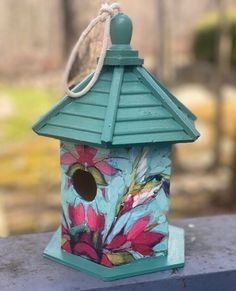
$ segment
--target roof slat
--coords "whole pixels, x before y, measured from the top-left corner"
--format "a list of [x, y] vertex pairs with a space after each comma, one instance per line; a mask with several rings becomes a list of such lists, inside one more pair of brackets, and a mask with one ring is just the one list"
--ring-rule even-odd
[[138, 82], [138, 79], [136, 75], [131, 71], [128, 71], [124, 73], [124, 82]]
[[85, 97], [81, 97], [74, 100], [75, 103], [84, 104], [100, 106], [102, 106], [106, 107], [108, 102], [108, 97], [110, 96], [106, 93], [97, 93], [89, 91], [91, 92], [87, 93], [86, 98]]
[[92, 105], [76, 103], [74, 102], [75, 103], [71, 103], [64, 107], [60, 112], [66, 114], [84, 117], [91, 117], [97, 119], [104, 120], [104, 116], [106, 111], [106, 108], [104, 107]]
[[171, 118], [171, 116], [169, 112], [161, 106], [154, 106], [156, 107], [151, 106], [151, 107], [131, 108], [119, 108], [117, 114], [117, 121], [122, 121], [149, 120], [156, 120], [160, 119]]
[[161, 120], [158, 120], [158, 122], [153, 122], [153, 120], [143, 120], [124, 122], [117, 122], [115, 128], [114, 134], [117, 135], [121, 135], [145, 133], [147, 132], [149, 133], [154, 132], [152, 133], [159, 132], [165, 132], [182, 130], [182, 127], [173, 119], [165, 119]]
[[[73, 101], [74, 101], [74, 99], [67, 96], [64, 96], [64, 98], [54, 106], [35, 123], [32, 128], [36, 133], [41, 134], [40, 130], [42, 126], [44, 126], [48, 119], [49, 119], [55, 115], [65, 106]], [[93, 73], [92, 73], [86, 77], [81, 83], [76, 86], [75, 87], [72, 91], [78, 90], [76, 91], [78, 91], [83, 89], [89, 82], [92, 78], [93, 77]]]
[[129, 107], [146, 107], [160, 105], [163, 104], [155, 98], [152, 94], [136, 94], [128, 95], [122, 94], [120, 97], [120, 101], [119, 105], [120, 109], [122, 107], [128, 108]]
[[196, 116], [182, 103], [161, 84], [160, 81], [155, 78], [154, 77], [147, 69], [146, 71], [150, 76], [158, 85], [172, 100], [182, 112], [183, 112], [189, 117], [193, 120], [196, 120]]
[[119, 136], [114, 136], [113, 141], [113, 145], [122, 145], [143, 144], [152, 143], [167, 142], [171, 142], [175, 141], [176, 142], [191, 141], [190, 137], [183, 131], [176, 131], [172, 132], [160, 132], [148, 134], [148, 133], [137, 134], [129, 135], [131, 134]]
[[87, 131], [85, 136], [84, 132], [80, 132], [79, 130], [71, 128], [64, 128], [62, 132], [61, 126], [47, 125], [41, 129], [41, 134], [45, 136], [48, 136], [63, 140], [67, 140], [77, 142], [81, 141], [82, 142], [95, 144], [99, 144], [100, 142], [100, 134], [92, 133]]
[[122, 85], [121, 90], [121, 94], [140, 94], [151, 93], [151, 91], [140, 82], [138, 80], [137, 82], [127, 83], [124, 82]]
[[136, 70], [138, 74], [142, 77], [144, 83], [152, 90], [156, 97], [157, 98], [159, 97], [165, 108], [169, 109], [173, 117], [179, 123], [189, 136], [191, 140], [196, 140], [199, 136], [199, 134], [194, 125], [191, 119], [188, 118], [178, 107], [168, 95], [166, 91], [162, 90], [146, 70], [143, 68], [136, 67], [135, 71]]
[[89, 118], [78, 116], [72, 116], [65, 114], [61, 113], [56, 116], [51, 118], [47, 123], [51, 125], [60, 126], [64, 128], [78, 129], [79, 130], [97, 133], [101, 133], [102, 131], [103, 125], [103, 121], [92, 118], [93, 117]]
[[109, 81], [99, 80], [99, 82], [96, 82], [94, 86], [92, 87], [91, 92], [98, 92], [105, 93], [109, 94], [111, 85], [111, 82]]

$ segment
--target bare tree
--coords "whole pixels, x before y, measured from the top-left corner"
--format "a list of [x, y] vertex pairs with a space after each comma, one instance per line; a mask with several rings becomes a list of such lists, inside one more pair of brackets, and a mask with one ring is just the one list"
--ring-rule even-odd
[[212, 167], [214, 169], [219, 167], [221, 163], [221, 150], [222, 142], [221, 142], [223, 134], [223, 123], [222, 125], [223, 117], [223, 86], [225, 79], [229, 72], [230, 68], [230, 61], [232, 45], [231, 41], [232, 42], [230, 34], [230, 24], [228, 20], [227, 13], [227, 0], [218, 0], [219, 20], [219, 37], [218, 54], [218, 58], [215, 85], [216, 104], [215, 111], [215, 123], [214, 121], [215, 129], [214, 154], [214, 159]]
[[[156, 70], [156, 74], [163, 82], [169, 86], [173, 84], [174, 75], [173, 52], [172, 39], [173, 21], [172, 10], [173, 0], [157, 0], [157, 7], [158, 14], [157, 18], [158, 20], [159, 36], [158, 42], [159, 49], [157, 55]], [[175, 145], [172, 150], [172, 162], [174, 171], [180, 171], [181, 169], [178, 159], [177, 149]]]
[[74, 12], [74, 8], [73, 1], [69, 0], [61, 0], [61, 10], [63, 17], [63, 28], [64, 48], [64, 57], [67, 57], [72, 46], [74, 41], [75, 41], [77, 34], [74, 23], [74, 19], [75, 17]]
[[159, 53], [157, 56], [158, 60], [157, 61], [158, 66], [157, 71], [158, 74], [162, 80], [169, 85], [171, 85], [173, 78], [173, 69], [172, 46], [172, 30], [173, 26], [172, 17], [172, 0], [157, 0], [158, 17], [158, 21], [159, 33], [160, 37], [158, 40], [159, 44]]

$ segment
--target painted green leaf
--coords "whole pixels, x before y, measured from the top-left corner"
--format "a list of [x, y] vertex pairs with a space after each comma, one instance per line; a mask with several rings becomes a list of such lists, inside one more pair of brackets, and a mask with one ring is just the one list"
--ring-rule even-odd
[[107, 186], [107, 184], [103, 175], [97, 168], [93, 167], [88, 167], [88, 171], [92, 174], [95, 180], [98, 185]]
[[70, 233], [73, 235], [75, 235], [81, 232], [84, 232], [86, 230], [86, 226], [83, 224], [79, 224], [81, 225], [77, 225], [73, 227], [70, 229]]
[[85, 169], [84, 165], [83, 165], [79, 163], [74, 163], [76, 164], [72, 164], [68, 169], [66, 173], [67, 176], [72, 177], [75, 172], [75, 171], [79, 169], [79, 170], [83, 170]]
[[119, 265], [129, 263], [133, 261], [134, 261], [134, 257], [128, 252], [126, 251], [123, 251], [119, 252], [107, 253], [107, 256], [113, 265]]

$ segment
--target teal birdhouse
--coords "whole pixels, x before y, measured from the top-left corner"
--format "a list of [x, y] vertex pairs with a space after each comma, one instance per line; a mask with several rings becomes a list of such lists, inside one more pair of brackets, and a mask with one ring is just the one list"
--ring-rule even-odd
[[[60, 139], [61, 196], [62, 210], [61, 225], [44, 252], [45, 256], [54, 260], [96, 276], [105, 280], [112, 280], [145, 273], [184, 266], [184, 230], [169, 225], [166, 215], [169, 206], [171, 166], [171, 149], [173, 144], [195, 141], [199, 136], [194, 124], [196, 117], [156, 79], [143, 67], [143, 59], [139, 58], [138, 53], [130, 47], [132, 32], [132, 22], [126, 14], [118, 13], [111, 20], [111, 34], [112, 46], [107, 50], [103, 67], [97, 81], [90, 91], [80, 98], [65, 97], [33, 126], [33, 130], [40, 135]], [[77, 92], [84, 88], [92, 78], [92, 73], [72, 90]]]

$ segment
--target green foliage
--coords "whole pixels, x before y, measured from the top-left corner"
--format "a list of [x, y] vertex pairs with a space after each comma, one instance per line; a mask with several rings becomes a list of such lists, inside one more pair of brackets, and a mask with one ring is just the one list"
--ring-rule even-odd
[[55, 101], [53, 97], [54, 94], [47, 89], [30, 87], [18, 86], [12, 86], [4, 84], [0, 84], [0, 96], [6, 100], [9, 101], [12, 107], [12, 114], [1, 120], [1, 125], [3, 132], [2, 138], [2, 142], [7, 144], [18, 140], [27, 136], [31, 132], [31, 127], [34, 121], [41, 115], [48, 110]]
[[[218, 51], [219, 33], [219, 15], [216, 13], [211, 13], [201, 19], [197, 24], [195, 29], [193, 43], [193, 53], [196, 59], [203, 61], [207, 61], [214, 64], [217, 60]], [[228, 14], [228, 18], [230, 25], [230, 35], [232, 40], [232, 44], [231, 63], [232, 65], [236, 66], [236, 10], [231, 10]]]

